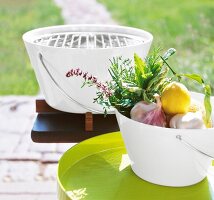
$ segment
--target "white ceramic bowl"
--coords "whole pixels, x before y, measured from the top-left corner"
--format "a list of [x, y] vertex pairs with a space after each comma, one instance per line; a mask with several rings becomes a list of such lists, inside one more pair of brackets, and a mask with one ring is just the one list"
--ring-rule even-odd
[[[110, 63], [109, 59], [118, 56], [133, 59], [134, 53], [137, 53], [140, 57], [145, 58], [150, 48], [153, 38], [153, 37], [150, 33], [140, 29], [120, 26], [100, 25], [65, 25], [63, 26], [56, 26], [37, 29], [28, 32], [23, 35], [23, 39], [32, 65], [35, 71], [40, 88], [43, 93], [48, 104], [54, 108], [65, 112], [84, 113], [90, 110], [86, 108], [90, 108], [99, 112], [104, 112], [101, 106], [93, 103], [93, 99], [96, 95], [96, 88], [92, 87], [85, 87], [81, 89], [83, 81], [80, 77], [66, 78], [65, 75], [71, 68], [79, 68], [82, 70], [94, 75], [101, 81], [105, 81], [111, 79], [108, 70]], [[96, 36], [96, 44], [94, 47], [92, 42], [89, 42], [92, 35]], [[50, 73], [48, 74], [41, 61], [41, 55], [44, 62]], [[71, 97], [70, 99], [58, 88], [61, 87]], [[120, 41], [120, 45], [116, 45], [118, 38]], [[50, 76], [54, 78], [57, 84], [52, 80]], [[67, 39], [66, 40], [60, 39], [61, 36]], [[121, 40], [125, 38], [126, 42]], [[53, 44], [54, 40], [58, 41]], [[73, 46], [69, 46], [72, 42]], [[72, 101], [71, 98], [77, 102]]]
[[[195, 184], [199, 182], [205, 178], [207, 174], [207, 170], [211, 163], [211, 158], [210, 158], [199, 152], [201, 151], [214, 156], [214, 128], [206, 129], [174, 129], [157, 127], [137, 122], [122, 115], [116, 109], [116, 115], [118, 122], [126, 147], [131, 163], [132, 169], [136, 175], [145, 180], [159, 185], [180, 187]], [[199, 150], [199, 151], [196, 151], [192, 148], [176, 138], [178, 134], [188, 143]], [[191, 93], [193, 98], [203, 102], [203, 95], [198, 93]], [[212, 105], [214, 105], [214, 98], [212, 98]]]

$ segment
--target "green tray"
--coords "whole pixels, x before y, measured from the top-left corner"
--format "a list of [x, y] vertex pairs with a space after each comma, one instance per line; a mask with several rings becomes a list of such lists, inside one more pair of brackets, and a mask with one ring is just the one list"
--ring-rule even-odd
[[58, 200], [77, 200], [81, 199], [88, 200], [143, 200], [214, 200], [214, 180], [213, 169], [210, 170], [208, 177], [196, 185], [178, 188], [159, 186], [145, 181], [136, 176], [132, 171], [130, 167], [123, 141], [119, 132], [117, 132], [95, 137], [80, 143], [69, 150], [63, 155], [59, 162], [58, 169]]

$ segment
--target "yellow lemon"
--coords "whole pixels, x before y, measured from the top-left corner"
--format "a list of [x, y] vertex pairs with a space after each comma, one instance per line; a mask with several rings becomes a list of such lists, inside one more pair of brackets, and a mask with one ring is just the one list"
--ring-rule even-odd
[[191, 99], [190, 94], [188, 90], [183, 84], [176, 82], [172, 82], [165, 87], [161, 96], [161, 99], [162, 107], [165, 113], [170, 114], [176, 114], [180, 113], [180, 114], [188, 112], [189, 106], [190, 108]]

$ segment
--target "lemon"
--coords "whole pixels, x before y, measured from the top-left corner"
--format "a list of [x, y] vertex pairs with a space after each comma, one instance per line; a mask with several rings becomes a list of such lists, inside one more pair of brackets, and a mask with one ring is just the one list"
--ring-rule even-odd
[[190, 94], [188, 90], [183, 84], [176, 82], [172, 82], [165, 87], [162, 93], [161, 98], [162, 107], [165, 113], [170, 114], [180, 114], [187, 113], [190, 106], [191, 100]]

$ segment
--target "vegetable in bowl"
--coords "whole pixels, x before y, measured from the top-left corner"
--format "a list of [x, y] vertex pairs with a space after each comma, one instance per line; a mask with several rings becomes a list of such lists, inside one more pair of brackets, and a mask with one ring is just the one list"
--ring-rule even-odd
[[[80, 76], [84, 78], [83, 86], [87, 85], [97, 87], [97, 96], [94, 100], [94, 103], [102, 104], [105, 114], [107, 114], [109, 108], [112, 107], [116, 108], [120, 113], [136, 121], [157, 126], [175, 128], [212, 128], [212, 122], [211, 118], [212, 110], [212, 106], [210, 102], [211, 90], [209, 85], [205, 83], [205, 82], [201, 76], [197, 74], [176, 73], [167, 61], [176, 51], [175, 49], [171, 48], [162, 56], [159, 54], [160, 50], [156, 49], [143, 60], [136, 54], [134, 54], [134, 63], [129, 59], [124, 59], [121, 57], [117, 57], [110, 61], [111, 63], [109, 70], [112, 80], [104, 83], [100, 82], [97, 78], [87, 72], [82, 72], [79, 68], [70, 70], [66, 74], [67, 77]], [[204, 105], [191, 99], [190, 93], [184, 84], [180, 82], [183, 78], [187, 78], [202, 86], [204, 93]]]

